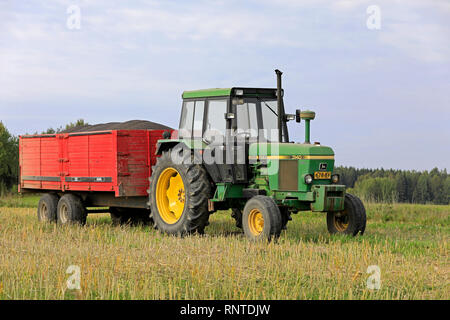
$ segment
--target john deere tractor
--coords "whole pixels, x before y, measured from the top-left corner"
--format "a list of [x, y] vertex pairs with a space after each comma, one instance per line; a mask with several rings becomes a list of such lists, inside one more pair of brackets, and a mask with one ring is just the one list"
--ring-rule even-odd
[[[179, 129], [158, 142], [156, 151], [159, 157], [150, 177], [149, 204], [156, 227], [163, 232], [181, 235], [196, 232], [202, 233], [208, 224], [209, 215], [218, 210], [229, 210], [236, 223], [250, 240], [268, 240], [278, 237], [291, 219], [291, 215], [301, 211], [323, 212], [326, 216], [328, 231], [332, 233], [354, 235], [363, 234], [366, 226], [366, 215], [363, 203], [356, 196], [346, 193], [345, 186], [340, 183], [339, 175], [334, 174], [334, 153], [332, 149], [317, 142], [310, 143], [310, 123], [315, 117], [315, 112], [307, 110], [296, 110], [296, 114], [285, 114], [280, 70], [275, 70], [277, 77], [277, 88], [245, 88], [241, 87], [187, 91], [183, 92], [183, 103]], [[305, 140], [302, 144], [289, 141], [287, 121], [304, 122]]]

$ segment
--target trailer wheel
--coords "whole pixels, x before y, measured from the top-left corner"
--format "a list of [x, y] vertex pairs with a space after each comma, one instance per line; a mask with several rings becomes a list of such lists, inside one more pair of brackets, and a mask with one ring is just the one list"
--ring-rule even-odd
[[[184, 161], [180, 164], [173, 162], [169, 152], [165, 151], [158, 159], [156, 164], [152, 169], [152, 175], [150, 179], [150, 196], [151, 216], [155, 222], [155, 226], [161, 231], [170, 234], [182, 235], [196, 232], [203, 233], [209, 219], [208, 202], [210, 195], [210, 183], [207, 176], [206, 170], [200, 164], [195, 161]], [[192, 157], [190, 150], [185, 150], [184, 157]]]
[[57, 218], [57, 208], [59, 197], [55, 194], [44, 194], [39, 200], [37, 212], [38, 220], [42, 222], [56, 222]]
[[58, 224], [64, 225], [71, 224], [75, 224], [77, 223], [83, 225], [87, 222], [86, 221], [87, 215], [85, 207], [81, 199], [77, 196], [73, 194], [66, 194], [60, 198], [57, 208], [57, 220]]
[[242, 218], [242, 222], [245, 235], [251, 240], [256, 241], [267, 240], [269, 241], [273, 238], [279, 237], [282, 227], [282, 219], [280, 211], [274, 200], [272, 198], [265, 196], [259, 195], [251, 198], [245, 205]]
[[327, 212], [327, 224], [328, 230], [330, 234], [345, 234], [355, 236], [361, 231], [365, 228], [366, 215], [365, 210], [360, 201], [357, 197], [350, 194], [346, 194], [344, 201], [344, 210], [339, 212]]

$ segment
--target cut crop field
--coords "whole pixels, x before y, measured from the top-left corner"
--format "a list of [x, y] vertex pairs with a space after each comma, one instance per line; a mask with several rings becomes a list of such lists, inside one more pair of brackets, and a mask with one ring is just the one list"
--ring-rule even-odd
[[[204, 236], [175, 237], [163, 235], [149, 226], [113, 226], [108, 214], [89, 215], [86, 226], [61, 227], [51, 224], [42, 224], [37, 221], [36, 208], [23, 206], [23, 201], [7, 199], [1, 202], [0, 213], [0, 299], [450, 299], [449, 264], [450, 206], [393, 204], [367, 204], [368, 223], [365, 236], [358, 237], [329, 236], [324, 215], [307, 212], [296, 214], [277, 242], [268, 243], [250, 243], [236, 226], [228, 211], [212, 215]], [[71, 274], [66, 272], [71, 265], [79, 266], [81, 291], [67, 289], [67, 282]], [[369, 271], [379, 269], [379, 289], [369, 289], [366, 282], [376, 277], [376, 273], [367, 273], [369, 265]], [[31, 206], [37, 199], [25, 200]]]

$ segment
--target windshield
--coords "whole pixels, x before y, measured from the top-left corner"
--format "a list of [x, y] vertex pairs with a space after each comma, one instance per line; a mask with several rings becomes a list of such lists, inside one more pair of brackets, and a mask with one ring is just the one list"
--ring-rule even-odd
[[237, 136], [244, 136], [250, 139], [257, 139], [260, 141], [265, 141], [274, 142], [278, 141], [278, 117], [276, 112], [277, 108], [277, 100], [269, 100], [252, 98], [250, 99], [244, 99], [243, 103], [237, 104], [236, 107], [236, 130], [235, 132]]
[[276, 112], [277, 108], [277, 100], [261, 100], [261, 108], [263, 127], [265, 129], [263, 132], [265, 140], [269, 141], [274, 142], [278, 141], [278, 116]]

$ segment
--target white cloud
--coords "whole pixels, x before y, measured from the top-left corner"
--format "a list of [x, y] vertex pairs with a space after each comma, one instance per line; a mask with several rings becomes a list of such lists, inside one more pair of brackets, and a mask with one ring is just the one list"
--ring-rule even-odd
[[450, 28], [431, 23], [424, 24], [406, 23], [392, 23], [385, 26], [386, 29], [381, 33], [379, 38], [381, 43], [389, 45], [402, 51], [406, 54], [420, 60], [427, 62], [445, 62], [450, 60]]

